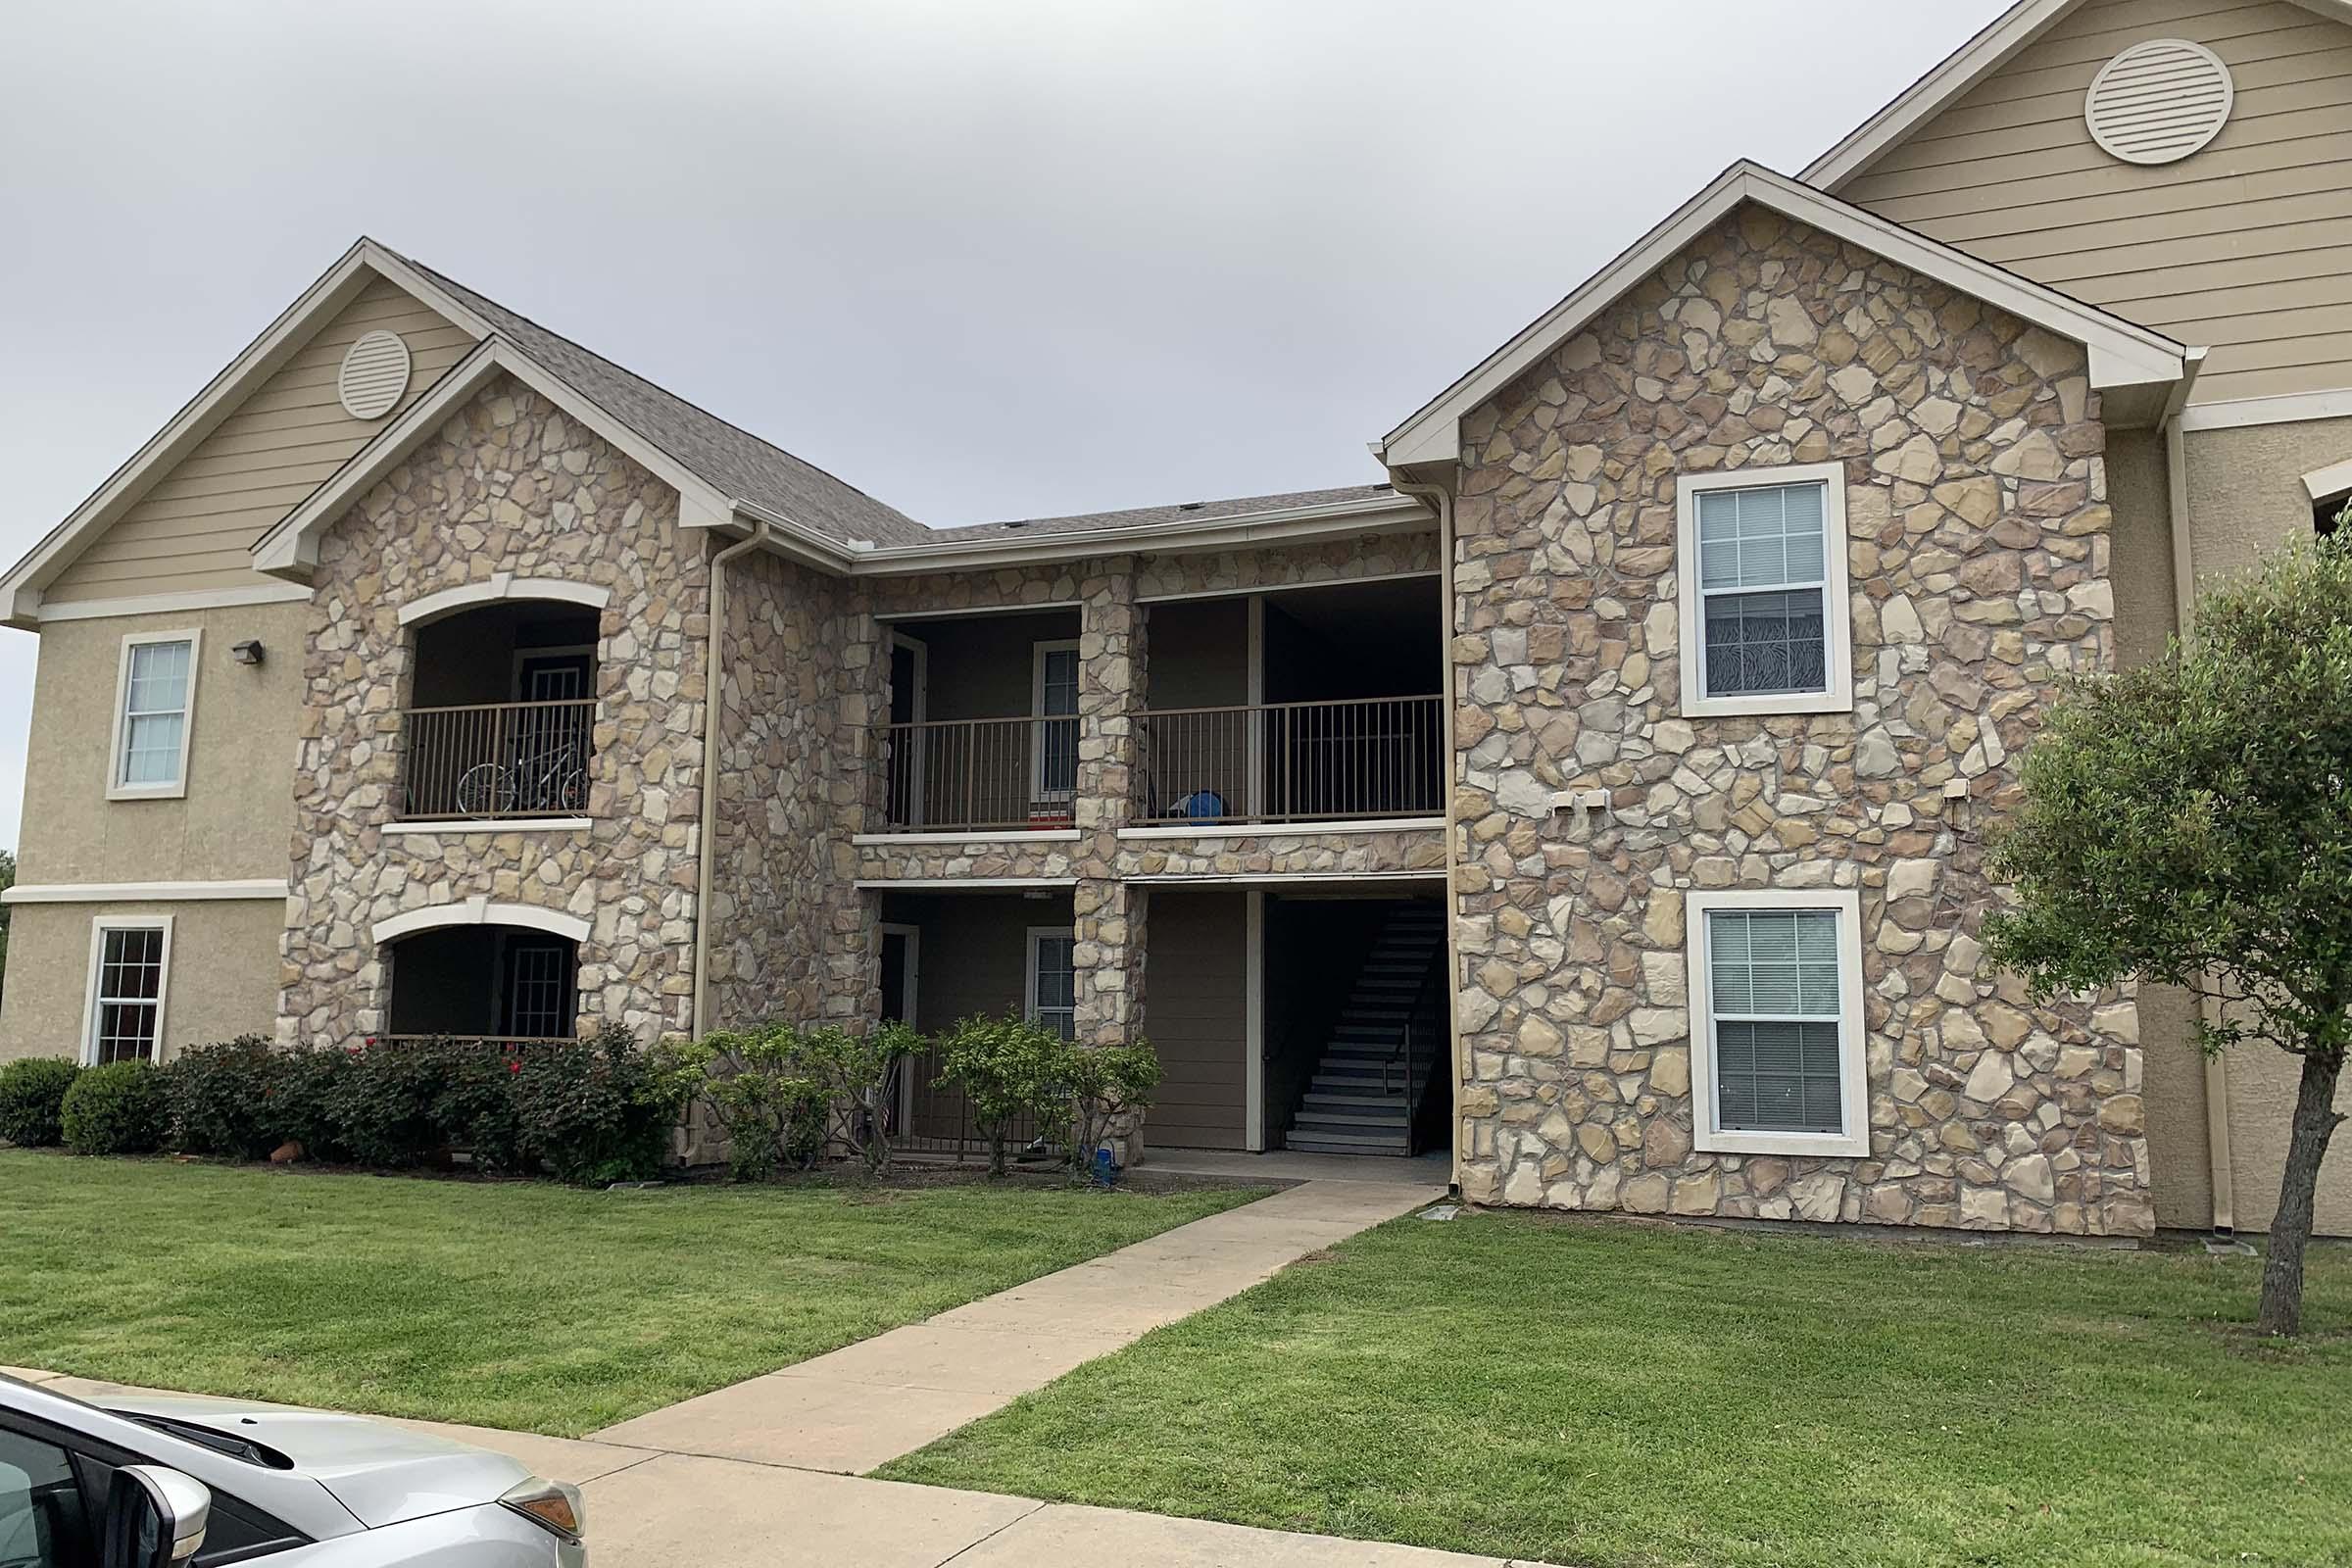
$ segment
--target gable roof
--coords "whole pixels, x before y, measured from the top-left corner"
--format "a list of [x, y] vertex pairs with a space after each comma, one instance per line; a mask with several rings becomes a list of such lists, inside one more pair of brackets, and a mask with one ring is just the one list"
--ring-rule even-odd
[[[1741, 204], [1752, 202], [1901, 265], [2088, 348], [2090, 384], [2107, 391], [2167, 388], [2180, 379], [2193, 356], [2182, 344], [1929, 238], [1747, 161], [1737, 163], [1593, 276], [1400, 424], [1376, 446], [1391, 468], [1459, 458], [1459, 420], [1563, 343]], [[2132, 414], [2117, 403], [2110, 421], [2121, 424]], [[2151, 415], [2162, 398], [2140, 398]]]
[[541, 372], [551, 396], [560, 386], [576, 412], [591, 407], [707, 493], [841, 545], [859, 539], [902, 544], [920, 542], [930, 531], [863, 492], [368, 238], [355, 243], [163, 427], [0, 578], [0, 624], [37, 626], [40, 591], [195, 448], [375, 278], [384, 278], [434, 309], [479, 341], [500, 336]]
[[[2020, 0], [1803, 171], [1803, 182], [1833, 192], [1901, 144], [1912, 131], [1936, 116], [2081, 8], [2086, 0]], [[2301, 8], [2328, 19], [2352, 24], [2352, 0], [2289, 0]]]
[[930, 532], [923, 525], [826, 471], [700, 408], [424, 266], [410, 261], [416, 271], [474, 314], [535, 363], [665, 453], [719, 493], [791, 518], [836, 541], [917, 542]]

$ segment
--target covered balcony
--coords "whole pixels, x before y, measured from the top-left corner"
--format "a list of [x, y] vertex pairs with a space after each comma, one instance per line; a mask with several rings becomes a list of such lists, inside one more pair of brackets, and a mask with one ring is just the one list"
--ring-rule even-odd
[[577, 942], [566, 936], [529, 927], [465, 924], [420, 930], [388, 943], [384, 949], [389, 984], [386, 1036], [393, 1039], [460, 1039], [511, 1047], [574, 1037], [577, 1001]]
[[1436, 578], [1415, 578], [1233, 598], [1187, 600], [1152, 607], [1149, 623], [1150, 653], [1144, 710], [1137, 714], [1138, 766], [1131, 821], [1139, 825], [1273, 824], [1427, 817], [1441, 812], [1444, 770], [1441, 606]]
[[401, 715], [403, 773], [396, 812], [406, 820], [493, 820], [574, 816], [587, 809], [596, 710], [598, 612], [567, 602], [517, 601], [479, 606], [416, 625], [411, 706]]
[[[1418, 576], [1388, 581], [1156, 602], [1146, 609], [1141, 689], [1129, 695], [1137, 746], [1128, 822], [1139, 828], [1419, 819], [1442, 813], [1444, 773], [1443, 619], [1438, 578]], [[1030, 831], [1069, 827], [1080, 779], [1079, 612], [1062, 610], [898, 621], [891, 629], [891, 711], [876, 740], [882, 832], [946, 834]]]

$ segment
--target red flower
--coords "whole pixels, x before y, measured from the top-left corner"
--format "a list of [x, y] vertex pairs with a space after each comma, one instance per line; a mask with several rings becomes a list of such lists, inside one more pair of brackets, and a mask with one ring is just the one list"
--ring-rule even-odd
[[508, 1069], [511, 1074], [517, 1074], [520, 1069], [520, 1061], [518, 1057], [511, 1057], [508, 1062]]

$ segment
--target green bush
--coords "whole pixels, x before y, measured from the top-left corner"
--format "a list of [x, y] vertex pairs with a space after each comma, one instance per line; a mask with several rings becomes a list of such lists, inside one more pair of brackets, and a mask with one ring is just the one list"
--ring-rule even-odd
[[289, 1135], [272, 1122], [272, 1089], [282, 1058], [266, 1037], [248, 1035], [220, 1044], [188, 1048], [162, 1069], [172, 1107], [174, 1147], [190, 1152], [240, 1159], [263, 1159]]
[[1161, 1066], [1150, 1042], [1140, 1038], [1125, 1046], [1086, 1048], [1072, 1046], [1065, 1060], [1064, 1079], [1076, 1122], [1070, 1151], [1073, 1168], [1082, 1175], [1092, 1169], [1093, 1152], [1106, 1141], [1116, 1121], [1149, 1105], [1161, 1078]]
[[451, 1074], [452, 1048], [447, 1042], [369, 1042], [350, 1058], [328, 1089], [325, 1109], [335, 1142], [357, 1163], [395, 1168], [413, 1167], [439, 1159], [453, 1141], [442, 1119]]
[[800, 1037], [789, 1027], [770, 1025], [750, 1031], [723, 1031], [708, 1037], [691, 1053], [704, 1102], [729, 1144], [729, 1174], [741, 1181], [765, 1180], [783, 1167], [805, 1168], [815, 1163], [824, 1146], [829, 1105], [824, 1088], [802, 1070], [792, 1050]]
[[263, 1090], [267, 1105], [264, 1120], [281, 1140], [297, 1142], [309, 1158], [329, 1162], [349, 1162], [355, 1156], [344, 1139], [338, 1112], [344, 1080], [354, 1069], [356, 1053], [318, 1049], [291, 1049], [278, 1054]]
[[62, 1102], [60, 1119], [64, 1144], [75, 1153], [93, 1155], [150, 1153], [161, 1147], [171, 1129], [171, 1104], [161, 1070], [145, 1059], [129, 1059], [87, 1068], [77, 1076]]
[[525, 1173], [535, 1164], [523, 1139], [515, 1079], [522, 1068], [522, 1057], [474, 1042], [434, 1042], [422, 1049], [438, 1054], [438, 1083], [431, 1102], [431, 1114], [446, 1145], [466, 1151], [478, 1170], [512, 1173]]
[[988, 1143], [991, 1175], [1005, 1175], [1007, 1132], [1022, 1117], [1032, 1118], [1040, 1128], [1055, 1128], [1067, 1119], [1069, 1097], [1065, 1059], [1071, 1048], [1059, 1035], [1015, 1011], [1000, 1017], [974, 1016], [960, 1020], [940, 1041], [943, 1073], [938, 1086], [958, 1088], [971, 1108], [974, 1120]]
[[0, 1067], [0, 1140], [24, 1148], [55, 1146], [62, 1138], [60, 1114], [63, 1101], [82, 1069], [71, 1059], [53, 1057], [18, 1059]]
[[831, 1024], [798, 1032], [790, 1048], [797, 1070], [820, 1087], [834, 1122], [832, 1135], [858, 1153], [870, 1174], [888, 1169], [892, 1152], [887, 1100], [898, 1066], [919, 1047], [920, 1039], [909, 1026], [899, 1022], [885, 1022], [858, 1034]]
[[565, 1182], [583, 1186], [658, 1176], [666, 1155], [669, 1137], [697, 1075], [688, 1056], [670, 1041], [647, 1049], [627, 1027], [608, 1022], [592, 1040], [528, 1047], [513, 1079], [521, 1146]]

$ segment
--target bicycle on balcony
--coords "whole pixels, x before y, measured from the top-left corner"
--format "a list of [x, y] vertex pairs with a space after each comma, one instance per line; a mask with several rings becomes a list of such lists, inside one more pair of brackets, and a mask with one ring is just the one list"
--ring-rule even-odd
[[587, 773], [575, 744], [563, 742], [533, 749], [510, 762], [484, 761], [466, 770], [457, 783], [454, 800], [460, 813], [479, 820], [524, 814], [575, 814], [585, 809], [587, 802]]

